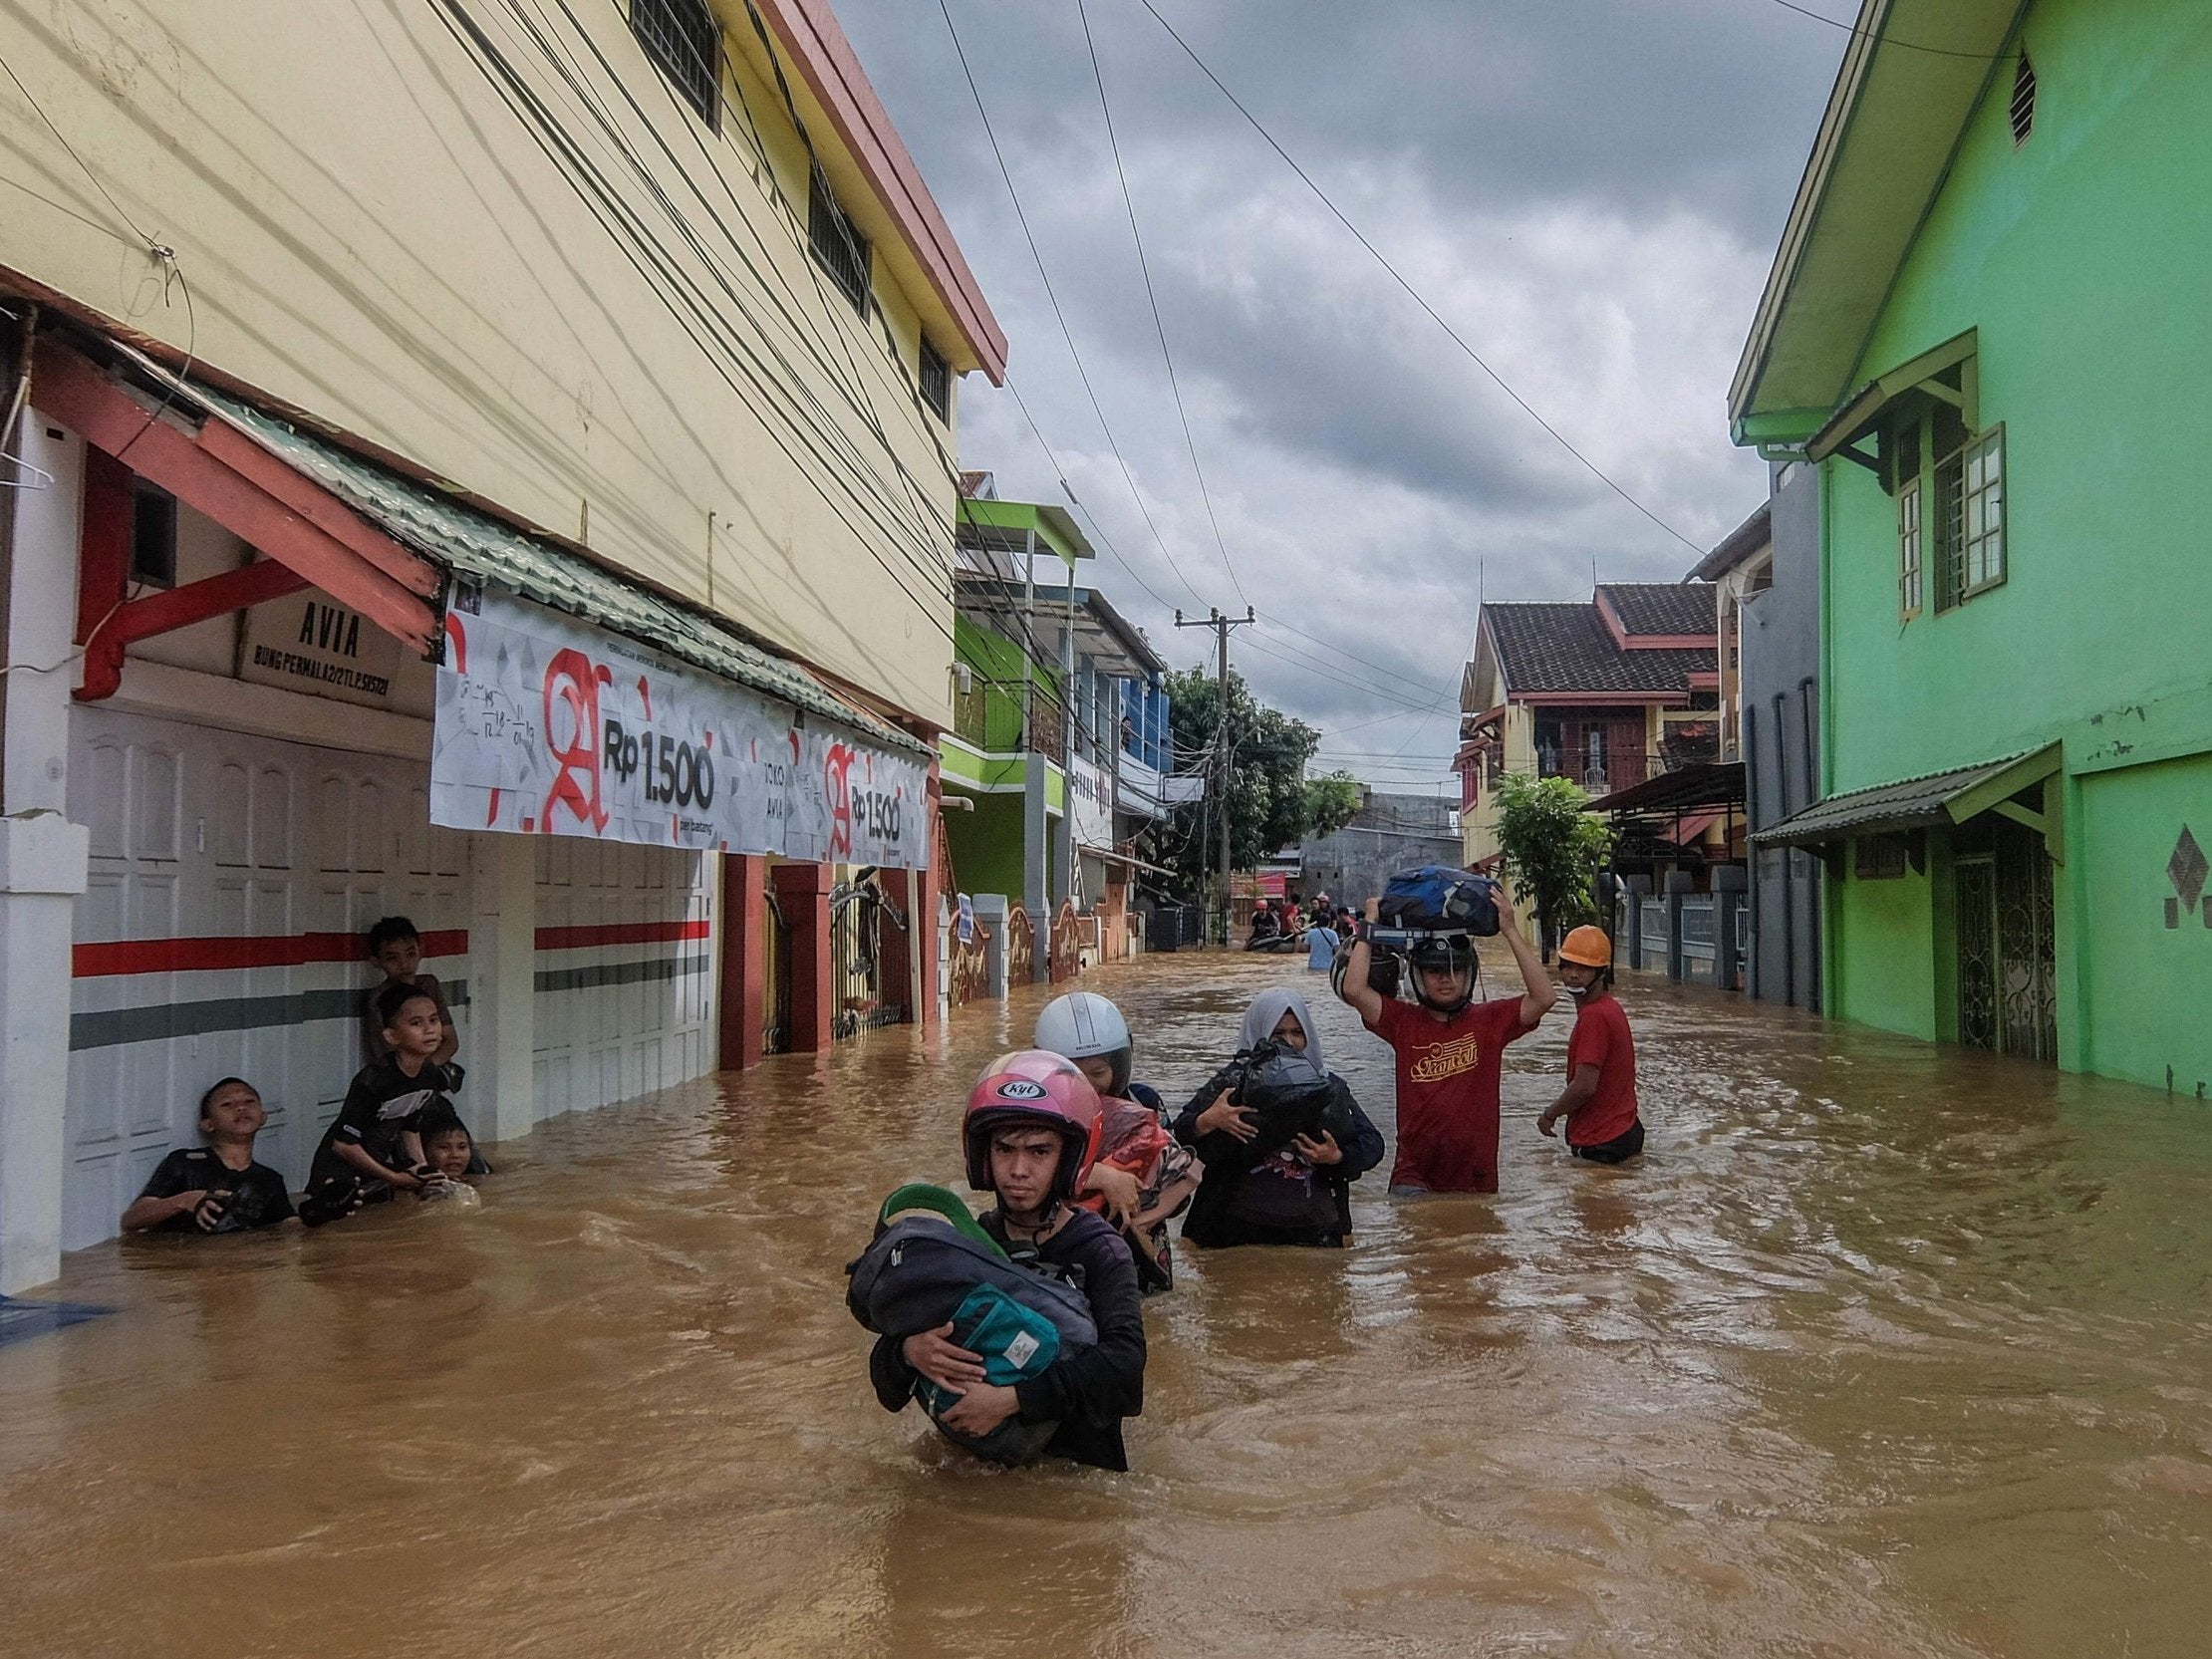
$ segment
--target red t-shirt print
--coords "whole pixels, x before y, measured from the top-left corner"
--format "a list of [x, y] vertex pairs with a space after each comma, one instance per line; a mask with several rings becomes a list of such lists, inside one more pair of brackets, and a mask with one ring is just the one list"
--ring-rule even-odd
[[1618, 997], [1609, 994], [1585, 1002], [1578, 1010], [1567, 1048], [1566, 1065], [1569, 1080], [1583, 1063], [1598, 1067], [1598, 1084], [1592, 1099], [1567, 1120], [1566, 1138], [1570, 1146], [1584, 1147], [1602, 1144], [1628, 1132], [1638, 1119], [1633, 1036]]
[[1388, 999], [1371, 1027], [1395, 1052], [1398, 1148], [1390, 1183], [1441, 1193], [1497, 1192], [1502, 1054], [1505, 1046], [1530, 1030], [1521, 1019], [1521, 995], [1472, 1004], [1447, 1022], [1440, 1022], [1418, 1005]]

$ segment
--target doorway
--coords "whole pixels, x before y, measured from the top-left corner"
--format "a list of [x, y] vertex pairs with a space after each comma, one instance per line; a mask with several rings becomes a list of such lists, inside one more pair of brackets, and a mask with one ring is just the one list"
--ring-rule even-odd
[[2057, 1060], [2053, 867], [2042, 837], [2026, 827], [1992, 814], [1961, 827], [1954, 859], [1957, 959], [1958, 1039], [1964, 1044], [2049, 1063]]

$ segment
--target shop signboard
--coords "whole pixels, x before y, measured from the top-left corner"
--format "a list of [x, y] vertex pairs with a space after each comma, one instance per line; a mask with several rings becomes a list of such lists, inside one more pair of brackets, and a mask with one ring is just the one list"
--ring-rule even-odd
[[318, 590], [310, 590], [247, 609], [239, 676], [246, 681], [379, 708], [390, 708], [401, 658], [400, 641], [356, 612], [336, 604]]
[[1106, 849], [1114, 847], [1113, 783], [1110, 775], [1092, 763], [1078, 757], [1071, 761], [1067, 771], [1067, 794], [1073, 838], [1078, 845]]
[[577, 836], [642, 844], [919, 869], [930, 866], [927, 764], [823, 718], [662, 656], [641, 644], [516, 598], [486, 592], [472, 614], [457, 607], [446, 616], [446, 660], [439, 670], [431, 773], [431, 818], [447, 828]]

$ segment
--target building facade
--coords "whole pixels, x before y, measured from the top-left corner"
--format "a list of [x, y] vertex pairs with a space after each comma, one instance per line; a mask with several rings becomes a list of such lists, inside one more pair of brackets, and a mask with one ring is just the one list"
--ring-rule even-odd
[[[1163, 763], [1169, 743], [1164, 666], [1148, 642], [1079, 571], [1095, 552], [1069, 514], [1053, 506], [997, 499], [987, 474], [971, 473], [961, 509], [957, 558], [956, 711], [953, 726], [939, 739], [943, 787], [958, 807], [946, 818], [948, 847], [958, 888], [997, 917], [1006, 906], [1026, 911], [1032, 932], [1042, 937], [1071, 905], [1088, 954], [1119, 957], [1130, 949], [1130, 874], [1141, 864], [1130, 847], [1139, 831], [1167, 816]], [[1031, 969], [1040, 978], [1049, 972], [1047, 953], [1034, 953]]]
[[525, 27], [474, 8], [246, 8], [133, 0], [0, 15], [0, 51], [19, 80], [0, 99], [0, 175], [32, 182], [0, 217], [0, 430], [17, 487], [0, 490], [7, 660], [0, 719], [0, 1291], [52, 1279], [60, 1250], [103, 1239], [154, 1160], [190, 1135], [200, 1091], [229, 1072], [256, 1083], [272, 1111], [263, 1157], [297, 1182], [355, 1067], [367, 923], [407, 913], [450, 993], [470, 1078], [461, 1106], [481, 1138], [512, 1139], [541, 1120], [934, 1008], [935, 734], [951, 719], [953, 427], [960, 375], [1002, 373], [1004, 341], [909, 156], [821, 0], [637, 0], [564, 8]]
[[1818, 490], [1820, 675], [1816, 713], [1819, 801], [1761, 831], [1762, 845], [1812, 848], [1824, 859], [1825, 1008], [1836, 1016], [2200, 1095], [2212, 1081], [2212, 1040], [2200, 1011], [2212, 965], [2204, 837], [2212, 815], [2212, 665], [2202, 621], [2212, 610], [2212, 569], [2190, 549], [2203, 514], [2202, 411], [2182, 393], [2212, 346], [2189, 305], [2211, 233], [2173, 197], [2212, 166], [2212, 20], [2182, 3], [2105, 7], [2082, 0], [1900, 0], [1864, 7], [1731, 395], [1736, 437], [1805, 468]]
[[[1719, 705], [1715, 598], [1710, 584], [1600, 584], [1589, 603], [1488, 603], [1481, 610], [1473, 653], [1463, 672], [1461, 743], [1453, 765], [1462, 782], [1460, 821], [1464, 863], [1485, 869], [1499, 858], [1497, 782], [1506, 774], [1569, 777], [1596, 798], [1629, 788], [1672, 766], [1715, 756]], [[1682, 834], [1703, 837], [1711, 824], [1692, 821]]]
[[1459, 864], [1464, 854], [1452, 801], [1444, 796], [1382, 792], [1363, 785], [1361, 807], [1347, 823], [1329, 835], [1309, 838], [1299, 846], [1298, 892], [1307, 900], [1325, 892], [1333, 902], [1361, 911], [1367, 899], [1380, 896], [1390, 876], [1402, 870], [1427, 865]]

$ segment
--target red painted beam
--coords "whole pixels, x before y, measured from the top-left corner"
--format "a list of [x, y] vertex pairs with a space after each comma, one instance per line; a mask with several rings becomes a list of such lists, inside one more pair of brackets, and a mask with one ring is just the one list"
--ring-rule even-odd
[[78, 612], [75, 643], [88, 647], [101, 626], [121, 608], [126, 600], [134, 546], [136, 501], [130, 469], [98, 449], [86, 451], [83, 486]]
[[424, 657], [434, 656], [440, 625], [429, 601], [441, 590], [439, 568], [376, 529], [322, 487], [215, 420], [191, 435], [148, 414], [83, 357], [49, 340], [37, 350], [33, 397], [40, 409], [80, 432], [95, 449], [121, 458], [131, 471], [148, 478], [345, 606], [354, 609]]
[[126, 645], [294, 593], [309, 586], [307, 579], [285, 564], [266, 559], [209, 578], [123, 604], [98, 623], [86, 645], [83, 686], [74, 693], [79, 700], [102, 700], [120, 689]]

